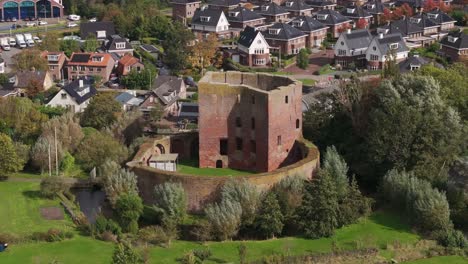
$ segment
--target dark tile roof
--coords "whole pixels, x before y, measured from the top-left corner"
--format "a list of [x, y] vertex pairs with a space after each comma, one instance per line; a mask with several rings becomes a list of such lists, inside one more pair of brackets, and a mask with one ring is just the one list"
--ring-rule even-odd
[[208, 3], [207, 4], [211, 6], [219, 6], [226, 7], [239, 5], [241, 1], [239, 0], [210, 0], [206, 2]]
[[161, 51], [158, 48], [153, 45], [146, 44], [142, 44], [140, 47], [144, 50], [151, 53], [158, 53]]
[[198, 0], [171, 0], [170, 2], [174, 4], [186, 4], [195, 3], [199, 3], [202, 1]]
[[396, 53], [407, 51], [409, 50], [404, 41], [401, 34], [397, 33], [393, 33], [395, 34], [390, 34], [384, 35], [381, 39], [379, 35], [373, 38], [376, 40], [376, 41], [382, 54], [387, 54], [390, 47], [389, 45], [394, 43], [398, 43], [398, 48], [396, 49]]
[[[82, 39], [86, 38], [91, 34], [97, 37], [96, 32], [99, 31], [106, 31], [106, 38], [112, 35], [116, 34], [115, 29], [114, 23], [109, 21], [102, 21], [100, 22], [88, 22], [80, 23], [80, 35]], [[105, 38], [100, 38], [103, 39]]]
[[[179, 99], [178, 93], [180, 92], [181, 85], [185, 85], [183, 79], [176, 76], [163, 75], [159, 75], [154, 81], [153, 86], [153, 92], [159, 99], [163, 104], [164, 105], [169, 105], [173, 103]], [[164, 97], [174, 92], [175, 90], [177, 95], [178, 96], [171, 97], [168, 101], [168, 99]]]
[[412, 23], [411, 23], [409, 19], [404, 18], [399, 20], [393, 21], [388, 25], [382, 27], [389, 30], [388, 34], [389, 33], [400, 33], [403, 37], [416, 33], [423, 32], [423, 30], [418, 24]]
[[413, 56], [415, 55], [407, 57], [407, 59], [399, 63], [400, 72], [402, 73], [411, 71], [411, 66], [417, 66], [421, 67], [424, 65], [431, 63], [435, 66], [439, 68], [443, 68], [443, 66], [437, 63], [431, 61], [430, 59], [418, 56]]
[[228, 12], [227, 20], [230, 22], [245, 22], [255, 20], [265, 19], [264, 17], [255, 12], [243, 7], [236, 7]]
[[401, 6], [405, 4], [405, 3], [409, 5], [411, 7], [416, 8], [423, 7], [423, 0], [399, 0], [395, 1], [395, 3], [396, 6]]
[[453, 18], [444, 12], [438, 9], [436, 9], [429, 12], [427, 12], [427, 16], [437, 24], [439, 24], [439, 25], [443, 23], [454, 22], [452, 23], [457, 22]]
[[351, 49], [358, 49], [367, 48], [369, 45], [372, 39], [372, 35], [370, 34], [369, 30], [365, 29], [357, 29], [359, 30], [354, 30], [349, 33], [346, 32], [342, 33], [343, 38], [346, 43], [348, 48]]
[[305, 3], [312, 7], [322, 7], [331, 6], [335, 6], [336, 4], [331, 1], [325, 0], [306, 0]]
[[374, 1], [370, 1], [363, 5], [363, 8], [371, 14], [382, 14], [384, 10], [385, 7], [381, 0], [376, 0]]
[[125, 104], [127, 103], [134, 98], [136, 98], [135, 96], [131, 94], [126, 92], [123, 92], [119, 94], [115, 97], [115, 100], [121, 103], [121, 104]]
[[451, 47], [455, 49], [468, 49], [468, 35], [462, 32], [451, 32], [440, 41], [441, 46], [442, 45]]
[[247, 26], [240, 34], [238, 42], [238, 44], [248, 48], [249, 47], [250, 47], [252, 43], [258, 34], [262, 34], [260, 32], [251, 27]]
[[435, 21], [429, 18], [428, 18], [427, 14], [423, 13], [420, 13], [416, 15], [410, 18], [409, 17], [409, 21], [416, 24], [420, 27], [424, 29], [425, 28], [433, 27], [437, 27], [438, 25]]
[[268, 4], [262, 5], [257, 8], [254, 9], [255, 12], [261, 15], [271, 16], [275, 16], [280, 15], [289, 14], [289, 12], [287, 10], [280, 6], [274, 3], [270, 3]]
[[309, 16], [300, 16], [291, 21], [291, 25], [296, 28], [302, 31], [303, 32], [311, 32], [327, 28], [327, 26], [316, 20], [316, 19]]
[[312, 8], [312, 7], [308, 5], [302, 0], [287, 0], [284, 5], [284, 9], [288, 11], [294, 11], [298, 12], [302, 11], [311, 10]]
[[[303, 32], [295, 28], [288, 24], [284, 23], [276, 23], [269, 27], [263, 34], [265, 39], [271, 39], [288, 40], [300, 37], [305, 35]], [[274, 29], [275, 29], [279, 32], [276, 34], [270, 34], [270, 32]]]
[[340, 24], [346, 22], [350, 22], [350, 20], [334, 10], [324, 9], [326, 10], [321, 10], [316, 13], [314, 17], [320, 22], [326, 25], [333, 25]]
[[[77, 104], [81, 104], [98, 93], [94, 86], [94, 79], [91, 77], [80, 77], [80, 78], [64, 86], [63, 88], [70, 96], [74, 98], [77, 103]], [[82, 95], [78, 93], [88, 88], [90, 88], [88, 92]], [[80, 87], [80, 80], [84, 81], [83, 82], [83, 87]]]
[[29, 86], [32, 80], [40, 83], [43, 84], [46, 77], [47, 72], [45, 71], [18, 71], [16, 74], [16, 82], [15, 87], [20, 88], [25, 88]]
[[349, 5], [342, 10], [341, 14], [346, 17], [351, 18], [357, 19], [360, 18], [365, 18], [372, 17], [372, 16], [368, 11], [364, 9], [360, 6], [353, 5]]
[[[196, 10], [192, 19], [192, 24], [202, 25], [209, 26], [216, 26], [223, 12], [222, 10], [216, 10], [208, 8], [201, 8], [203, 9], [198, 9]], [[209, 21], [201, 21], [201, 17], [209, 17]]]
[[[108, 37], [104, 44], [104, 49], [107, 51], [111, 50], [115, 50], [124, 49], [124, 50], [133, 49], [132, 45], [126, 40], [128, 39], [123, 38], [118, 35], [112, 35]], [[125, 47], [123, 48], [117, 48], [116, 44], [118, 43], [125, 43]]]

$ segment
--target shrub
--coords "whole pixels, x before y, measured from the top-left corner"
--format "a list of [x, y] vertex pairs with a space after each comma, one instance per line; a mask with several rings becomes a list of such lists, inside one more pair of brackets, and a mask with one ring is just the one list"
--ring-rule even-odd
[[0, 244], [7, 243], [16, 243], [21, 241], [21, 238], [18, 236], [14, 234], [10, 233], [0, 233]]
[[193, 252], [194, 254], [200, 261], [202, 263], [209, 258], [212, 254], [212, 253], [210, 249], [211, 248], [205, 247], [201, 249], [195, 249]]
[[104, 241], [111, 242], [117, 242], [117, 237], [116, 235], [109, 231], [104, 231], [106, 232], [101, 233], [99, 236], [100, 239]]
[[115, 235], [120, 235], [121, 233], [121, 228], [116, 222], [111, 219], [106, 219], [103, 215], [99, 215], [96, 219], [95, 224], [91, 227], [93, 228], [93, 232], [99, 235], [105, 233], [105, 232], [109, 232]]
[[186, 206], [187, 200], [184, 188], [182, 187], [181, 183], [165, 182], [165, 183], [157, 185], [154, 190], [155, 204], [155, 209], [163, 214], [163, 217], [171, 220], [178, 224], [180, 224], [185, 219], [186, 213]]
[[73, 238], [74, 234], [73, 233], [68, 231], [66, 232], [62, 231], [58, 229], [51, 228], [46, 232], [34, 232], [31, 236], [31, 240], [36, 241], [42, 241], [53, 242], [62, 241], [66, 239], [69, 239]]
[[138, 239], [144, 242], [149, 243], [155, 245], [162, 246], [163, 244], [167, 244], [170, 240], [165, 231], [161, 226], [146, 226], [148, 227], [143, 228], [138, 231]]
[[53, 177], [47, 177], [41, 180], [40, 186], [40, 190], [41, 194], [45, 196], [45, 197], [52, 198], [56, 196], [59, 193], [65, 192], [69, 190], [70, 186], [63, 177], [55, 176], [51, 176]]
[[65, 152], [64, 156], [60, 165], [61, 172], [62, 171], [66, 173], [70, 172], [74, 167], [75, 165], [75, 159], [69, 152]]
[[120, 225], [125, 232], [136, 233], [138, 230], [138, 220], [143, 210], [143, 206], [141, 198], [136, 194], [124, 194], [118, 198], [115, 207], [115, 211], [119, 220]]
[[432, 233], [433, 238], [437, 240], [439, 244], [446, 247], [453, 248], [466, 248], [468, 244], [467, 240], [464, 235], [461, 231], [450, 228], [451, 229], [443, 230], [439, 230]]
[[126, 194], [132, 194], [137, 195], [137, 183], [136, 176], [134, 173], [124, 169], [121, 169], [119, 165], [115, 162], [110, 160], [106, 160], [99, 168], [99, 176], [104, 187], [104, 190], [112, 206], [114, 207], [117, 200], [121, 195]]
[[218, 239], [225, 240], [229, 239], [233, 237], [238, 234], [240, 223], [241, 225], [242, 208], [239, 202], [228, 200], [222, 200], [222, 203], [212, 204], [205, 209], [205, 213], [208, 221], [212, 226], [213, 232]]

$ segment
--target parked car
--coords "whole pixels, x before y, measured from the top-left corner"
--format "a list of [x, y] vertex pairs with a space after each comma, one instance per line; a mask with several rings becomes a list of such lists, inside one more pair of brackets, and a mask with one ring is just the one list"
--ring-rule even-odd
[[39, 20], [38, 25], [46, 25], [49, 23], [46, 21], [40, 21]]
[[37, 36], [33, 36], [33, 38], [34, 42], [38, 43], [42, 43], [42, 39], [41, 39]]
[[74, 21], [79, 21], [80, 20], [80, 16], [79, 15], [71, 14], [73, 15], [69, 15], [68, 18], [69, 20]]
[[36, 26], [36, 23], [34, 22], [27, 22], [26, 25], [26, 27], [32, 27]]
[[95, 18], [91, 18], [90, 17], [89, 22], [97, 22], [97, 18], [93, 17]]
[[12, 22], [16, 22], [17, 20], [14, 16], [11, 20]]
[[68, 29], [69, 28], [77, 27], [78, 26], [77, 23], [71, 22], [70, 21], [67, 25]]

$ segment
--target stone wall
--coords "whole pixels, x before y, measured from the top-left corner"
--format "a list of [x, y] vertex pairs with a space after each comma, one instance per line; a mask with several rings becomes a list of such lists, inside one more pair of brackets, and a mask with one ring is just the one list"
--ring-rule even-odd
[[[236, 180], [246, 180], [258, 186], [260, 189], [265, 190], [270, 188], [282, 179], [289, 176], [311, 178], [319, 165], [319, 151], [313, 144], [300, 138], [297, 142], [297, 149], [299, 153], [304, 158], [291, 165], [283, 167], [274, 171], [266, 173], [262, 173], [236, 177], [220, 176], [191, 175], [174, 172], [164, 171], [149, 167], [140, 162], [141, 156], [126, 165], [138, 176], [138, 185], [141, 196], [146, 204], [150, 204], [154, 203], [153, 192], [155, 185], [170, 181], [181, 182], [188, 196], [188, 210], [194, 212], [202, 210], [207, 203], [217, 201], [220, 189], [226, 181], [231, 179]], [[147, 149], [149, 146], [142, 146]]]

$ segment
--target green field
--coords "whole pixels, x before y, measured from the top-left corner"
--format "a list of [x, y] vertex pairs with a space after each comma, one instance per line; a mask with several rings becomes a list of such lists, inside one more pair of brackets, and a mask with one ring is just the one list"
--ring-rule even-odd
[[177, 168], [178, 172], [188, 174], [206, 176], [239, 176], [248, 175], [252, 174], [252, 172], [236, 170], [227, 168], [199, 168], [198, 165], [198, 161], [194, 160], [182, 160], [177, 164]]
[[422, 259], [414, 261], [404, 262], [406, 264], [466, 264], [468, 263], [468, 259], [461, 256], [438, 256], [440, 257], [435, 257], [428, 259]]
[[62, 208], [60, 205], [58, 200], [51, 200], [40, 198], [39, 189], [39, 182], [10, 182], [0, 182], [0, 196], [2, 200], [0, 204], [0, 232], [6, 232], [20, 234], [29, 234], [36, 231], [46, 231], [52, 227], [64, 230], [69, 230], [73, 228], [73, 224], [65, 214], [65, 220], [46, 220], [41, 217], [39, 209], [43, 207], [56, 206]]
[[311, 86], [315, 84], [317, 81], [313, 79], [297, 79], [303, 83], [303, 85]]

